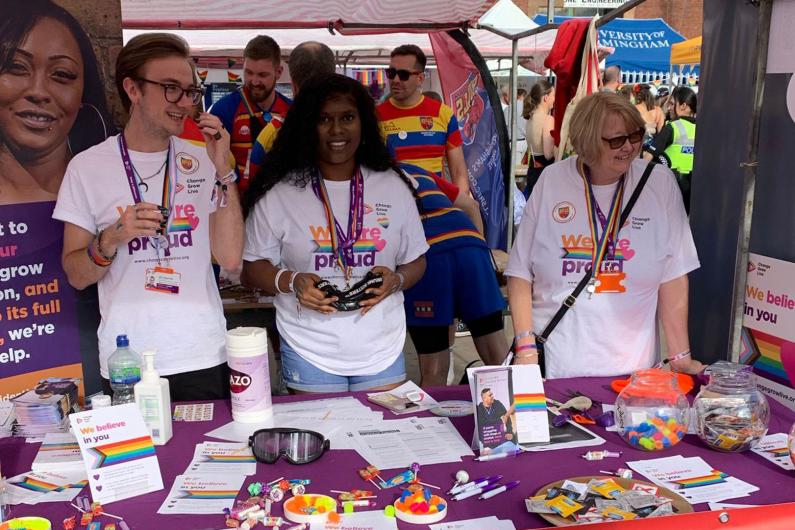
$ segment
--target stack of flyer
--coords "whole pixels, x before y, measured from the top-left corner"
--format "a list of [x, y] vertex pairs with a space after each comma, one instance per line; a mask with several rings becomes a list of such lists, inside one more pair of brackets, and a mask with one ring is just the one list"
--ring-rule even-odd
[[40, 448], [32, 464], [32, 470], [38, 472], [72, 470], [84, 471], [84, 465], [79, 445], [74, 435], [68, 432], [66, 433], [46, 433]]
[[13, 403], [9, 401], [0, 401], [0, 438], [12, 436], [12, 427], [14, 423], [15, 416]]
[[39, 437], [51, 432], [67, 432], [69, 428], [68, 414], [77, 401], [79, 379], [49, 378], [40, 382], [35, 388], [12, 399], [16, 420], [13, 431], [14, 435], [22, 437]]

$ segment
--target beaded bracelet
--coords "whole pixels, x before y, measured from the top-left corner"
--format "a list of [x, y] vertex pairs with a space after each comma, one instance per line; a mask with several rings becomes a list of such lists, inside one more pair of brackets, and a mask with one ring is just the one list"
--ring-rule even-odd
[[105, 232], [105, 228], [104, 230], [99, 231], [96, 237], [97, 251], [100, 256], [106, 260], [112, 262], [116, 257], [118, 253], [118, 247], [116, 248], [111, 256], [108, 256], [102, 251], [101, 242], [102, 237]]
[[94, 264], [100, 267], [107, 267], [111, 265], [113, 261], [112, 259], [109, 259], [101, 255], [93, 248], [97, 240], [95, 237], [91, 242], [86, 248], [86, 251], [89, 258]]

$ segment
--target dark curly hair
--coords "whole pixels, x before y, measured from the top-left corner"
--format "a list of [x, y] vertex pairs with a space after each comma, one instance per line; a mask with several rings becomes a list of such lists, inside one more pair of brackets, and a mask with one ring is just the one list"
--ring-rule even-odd
[[361, 139], [355, 155], [357, 164], [376, 171], [393, 170], [407, 185], [416, 199], [414, 187], [393, 159], [382, 138], [373, 100], [363, 86], [357, 81], [339, 74], [328, 74], [311, 77], [301, 88], [289, 110], [271, 149], [253, 180], [244, 199], [244, 212], [246, 216], [263, 196], [280, 181], [287, 180], [298, 187], [305, 187], [309, 182], [316, 167], [318, 140], [317, 125], [323, 104], [334, 96], [350, 96], [357, 108], [361, 125]]

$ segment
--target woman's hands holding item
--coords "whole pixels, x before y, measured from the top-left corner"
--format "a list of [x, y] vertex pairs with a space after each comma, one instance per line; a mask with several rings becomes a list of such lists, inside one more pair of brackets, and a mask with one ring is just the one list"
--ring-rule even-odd
[[390, 295], [402, 289], [403, 285], [403, 280], [401, 275], [384, 266], [377, 266], [370, 270], [375, 274], [380, 274], [384, 280], [380, 287], [368, 289], [366, 292], [374, 296], [359, 303], [362, 308], [361, 314], [364, 315], [374, 306]]
[[330, 304], [338, 299], [335, 297], [327, 297], [325, 293], [314, 286], [322, 280], [318, 275], [311, 273], [296, 273], [293, 283], [293, 289], [300, 305], [324, 314], [332, 314], [338, 311]]

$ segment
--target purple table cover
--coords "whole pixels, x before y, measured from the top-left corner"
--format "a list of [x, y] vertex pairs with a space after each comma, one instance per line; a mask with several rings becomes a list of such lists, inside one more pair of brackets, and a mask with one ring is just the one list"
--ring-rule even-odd
[[[504, 482], [520, 480], [519, 486], [490, 500], [469, 499], [459, 502], [450, 502], [446, 522], [495, 515], [502, 519], [511, 519], [517, 529], [549, 526], [541, 517], [526, 512], [523, 499], [550, 482], [579, 475], [598, 475], [600, 470], [614, 470], [628, 461], [675, 455], [700, 456], [714, 467], [759, 487], [759, 491], [745, 497], [725, 501], [743, 504], [771, 504], [795, 501], [795, 475], [751, 452], [737, 454], [716, 452], [705, 447], [696, 436], [690, 435], [670, 450], [650, 453], [632, 448], [621, 440], [617, 434], [595, 426], [588, 427], [608, 441], [603, 446], [523, 454], [515, 458], [479, 463], [466, 456], [463, 462], [422, 466], [421, 481], [441, 486], [445, 492], [452, 485], [456, 471], [466, 469], [473, 478], [485, 475], [504, 474]], [[196, 444], [212, 439], [203, 434], [232, 420], [229, 401], [216, 401], [213, 422], [174, 422], [174, 437], [167, 445], [156, 448], [165, 486], [163, 490], [106, 505], [107, 512], [123, 517], [132, 530], [174, 529], [220, 529], [224, 527], [224, 515], [158, 515], [156, 511], [165, 499], [177, 475], [183, 473], [191, 460]], [[312, 479], [308, 492], [328, 494], [329, 490], [374, 489], [370, 484], [362, 480], [356, 472], [367, 464], [354, 450], [332, 450], [310, 465], [294, 466], [281, 459], [274, 465], [257, 464], [257, 474], [246, 479], [238, 499], [248, 498], [245, 486], [254, 481], [269, 481], [279, 477]], [[546, 381], [545, 386], [548, 398], [563, 400], [574, 389], [596, 400], [612, 403], [617, 395], [609, 388], [609, 378], [577, 378]], [[0, 439], [0, 458], [3, 473], [7, 478], [28, 471], [39, 447], [16, 438]], [[38, 515], [51, 519], [54, 530], [60, 529], [62, 520], [77, 513], [68, 503], [43, 503], [34, 506], [20, 505], [10, 507], [12, 516]], [[770, 399], [772, 412], [769, 433], [788, 432], [795, 419], [795, 412]], [[454, 399], [470, 399], [468, 386], [430, 388], [430, 394], [439, 401]], [[604, 449], [623, 452], [621, 458], [589, 462], [580, 457], [588, 449]], [[471, 440], [474, 427], [472, 415], [451, 419], [465, 440]], [[378, 509], [398, 498], [399, 488], [378, 492]], [[315, 395], [274, 398], [275, 403], [328, 397]], [[379, 407], [366, 401], [364, 393], [353, 393], [363, 402], [374, 408]], [[398, 522], [400, 529], [425, 527]], [[281, 504], [276, 504], [273, 511], [277, 516], [282, 514]], [[709, 509], [705, 503], [694, 506], [697, 511]], [[107, 518], [101, 518], [102, 524], [117, 522]], [[385, 419], [397, 418], [385, 410]]]

